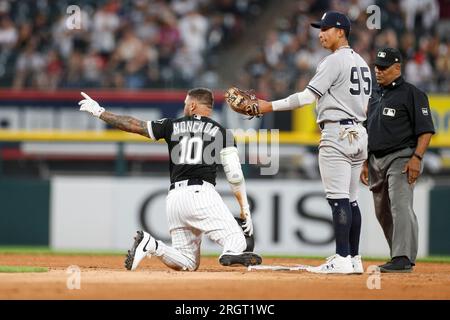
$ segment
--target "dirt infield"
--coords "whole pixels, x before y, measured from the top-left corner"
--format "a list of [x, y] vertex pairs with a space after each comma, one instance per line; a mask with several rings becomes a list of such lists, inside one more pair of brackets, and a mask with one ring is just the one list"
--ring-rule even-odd
[[[419, 263], [412, 274], [380, 274], [380, 289], [368, 289], [367, 283], [376, 284], [371, 279], [372, 274], [354, 275], [317, 275], [302, 271], [249, 271], [242, 267], [227, 268], [219, 265], [216, 258], [203, 258], [198, 272], [179, 272], [171, 271], [155, 258], [145, 260], [137, 271], [131, 272], [123, 268], [123, 258], [119, 256], [66, 256], [11, 254], [0, 254], [0, 265], [40, 266], [50, 268], [48, 273], [0, 273], [0, 299], [155, 299], [174, 300], [200, 299], [205, 300], [254, 299], [259, 300], [298, 299], [450, 299], [450, 264], [438, 263]], [[69, 290], [66, 285], [70, 274], [65, 272], [70, 265], [77, 265], [81, 271], [80, 290]], [[264, 264], [285, 265], [301, 264], [316, 265], [323, 261], [302, 259], [265, 258]], [[381, 263], [381, 261], [364, 263], [364, 267]]]

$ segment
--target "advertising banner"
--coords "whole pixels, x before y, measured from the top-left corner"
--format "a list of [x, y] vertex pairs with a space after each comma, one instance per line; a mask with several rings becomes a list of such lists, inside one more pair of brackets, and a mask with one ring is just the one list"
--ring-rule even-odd
[[[89, 249], [126, 250], [131, 246], [136, 230], [144, 229], [151, 233], [154, 237], [170, 243], [165, 207], [168, 183], [168, 179], [160, 178], [120, 178], [56, 177], [52, 179], [51, 198], [51, 247], [58, 249]], [[256, 242], [256, 251], [264, 254], [289, 255], [330, 255], [334, 253], [335, 246], [330, 207], [325, 198], [320, 181], [290, 180], [247, 180], [247, 190], [252, 211]], [[389, 256], [389, 250], [381, 228], [375, 217], [371, 194], [366, 187], [361, 186], [359, 203], [362, 213], [361, 251], [362, 255], [381, 256]], [[414, 205], [420, 228], [419, 256], [427, 255], [428, 245], [428, 196], [430, 185], [423, 183], [416, 186]], [[226, 181], [218, 180], [217, 189], [234, 215], [239, 216], [238, 206]], [[221, 253], [221, 247], [204, 237], [202, 245], [202, 253]]]

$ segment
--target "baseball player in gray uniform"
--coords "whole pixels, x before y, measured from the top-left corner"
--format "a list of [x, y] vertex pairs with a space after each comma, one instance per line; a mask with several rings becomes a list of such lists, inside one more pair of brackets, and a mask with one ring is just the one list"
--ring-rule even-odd
[[318, 273], [337, 273], [348, 274], [355, 273], [359, 274], [363, 273], [363, 267], [359, 250], [359, 239], [361, 227], [361, 216], [357, 201], [359, 178], [362, 165], [367, 157], [367, 133], [361, 122], [366, 121], [366, 110], [368, 101], [371, 94], [371, 74], [367, 63], [348, 45], [348, 37], [350, 30], [350, 20], [343, 14], [331, 11], [324, 14], [320, 22], [311, 23], [312, 27], [321, 29], [319, 37], [322, 46], [332, 52], [319, 63], [316, 73], [304, 91], [291, 95], [285, 99], [270, 102], [263, 100], [258, 100], [261, 113], [276, 111], [290, 110], [316, 102], [317, 122], [321, 130], [321, 138], [319, 148], [319, 165], [321, 176], [327, 199], [332, 209], [333, 221], [336, 240], [336, 254], [328, 258], [325, 263], [317, 267], [310, 267], [308, 271]]
[[[85, 99], [80, 102], [80, 110], [88, 112], [118, 129], [139, 134], [153, 140], [166, 139], [170, 156], [170, 171], [171, 183], [169, 190], [166, 209], [172, 242], [171, 247], [144, 231], [138, 231], [134, 243], [129, 251], [125, 261], [125, 267], [129, 270], [135, 270], [146, 256], [156, 256], [169, 267], [176, 270], [196, 271], [200, 263], [200, 249], [203, 233], [224, 248], [218, 262], [224, 266], [261, 264], [262, 260], [260, 256], [252, 252], [246, 252], [247, 244], [245, 233], [252, 237], [253, 228], [245, 186], [245, 182], [233, 136], [218, 123], [210, 118], [213, 107], [213, 94], [209, 89], [197, 88], [189, 91], [185, 99], [184, 116], [176, 119], [162, 119], [154, 121], [144, 121], [127, 116], [117, 115], [107, 111], [86, 94], [82, 93]], [[215, 189], [216, 170], [219, 160], [222, 164], [228, 180], [241, 208], [241, 218], [246, 221], [241, 228]]]

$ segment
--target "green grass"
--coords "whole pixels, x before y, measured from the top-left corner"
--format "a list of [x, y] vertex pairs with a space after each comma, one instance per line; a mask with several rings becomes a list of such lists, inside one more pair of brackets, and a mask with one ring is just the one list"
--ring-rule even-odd
[[99, 256], [97, 255], [104, 256], [125, 255], [126, 253], [125, 251], [111, 250], [59, 250], [52, 249], [48, 247], [32, 246], [0, 246], [0, 254], [25, 254], [48, 255], [65, 255], [74, 255]]
[[416, 260], [419, 262], [424, 262], [441, 263], [450, 263], [450, 256], [428, 256], [430, 257], [423, 258]]
[[[55, 250], [48, 247], [32, 246], [0, 246], [0, 254], [26, 254], [66, 256], [76, 255], [93, 256], [123, 256], [126, 254], [126, 250], [121, 251], [117, 250]], [[274, 258], [297, 259], [324, 259], [326, 256], [312, 256], [290, 255], [284, 255], [269, 253], [262, 256], [265, 258]], [[450, 256], [431, 256], [418, 259], [417, 262], [444, 263], [450, 263]], [[385, 256], [383, 257], [363, 256], [363, 261], [388, 261], [389, 257]], [[205, 253], [201, 256], [208, 257], [218, 257], [218, 254]]]
[[0, 273], [20, 273], [39, 272], [48, 272], [48, 268], [44, 267], [40, 267], [22, 266], [0, 266]]

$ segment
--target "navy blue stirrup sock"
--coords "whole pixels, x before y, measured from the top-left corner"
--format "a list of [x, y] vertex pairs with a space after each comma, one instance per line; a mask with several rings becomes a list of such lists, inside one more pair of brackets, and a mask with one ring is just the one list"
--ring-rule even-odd
[[335, 233], [336, 241], [336, 253], [343, 257], [345, 257], [350, 254], [350, 245], [349, 238], [350, 230], [352, 223], [352, 214], [349, 199], [327, 199], [332, 209], [333, 223]]
[[350, 246], [350, 252], [351, 256], [354, 256], [359, 254], [359, 244], [361, 228], [361, 214], [357, 201], [354, 201], [350, 203], [352, 215], [352, 220], [350, 232], [349, 236]]

